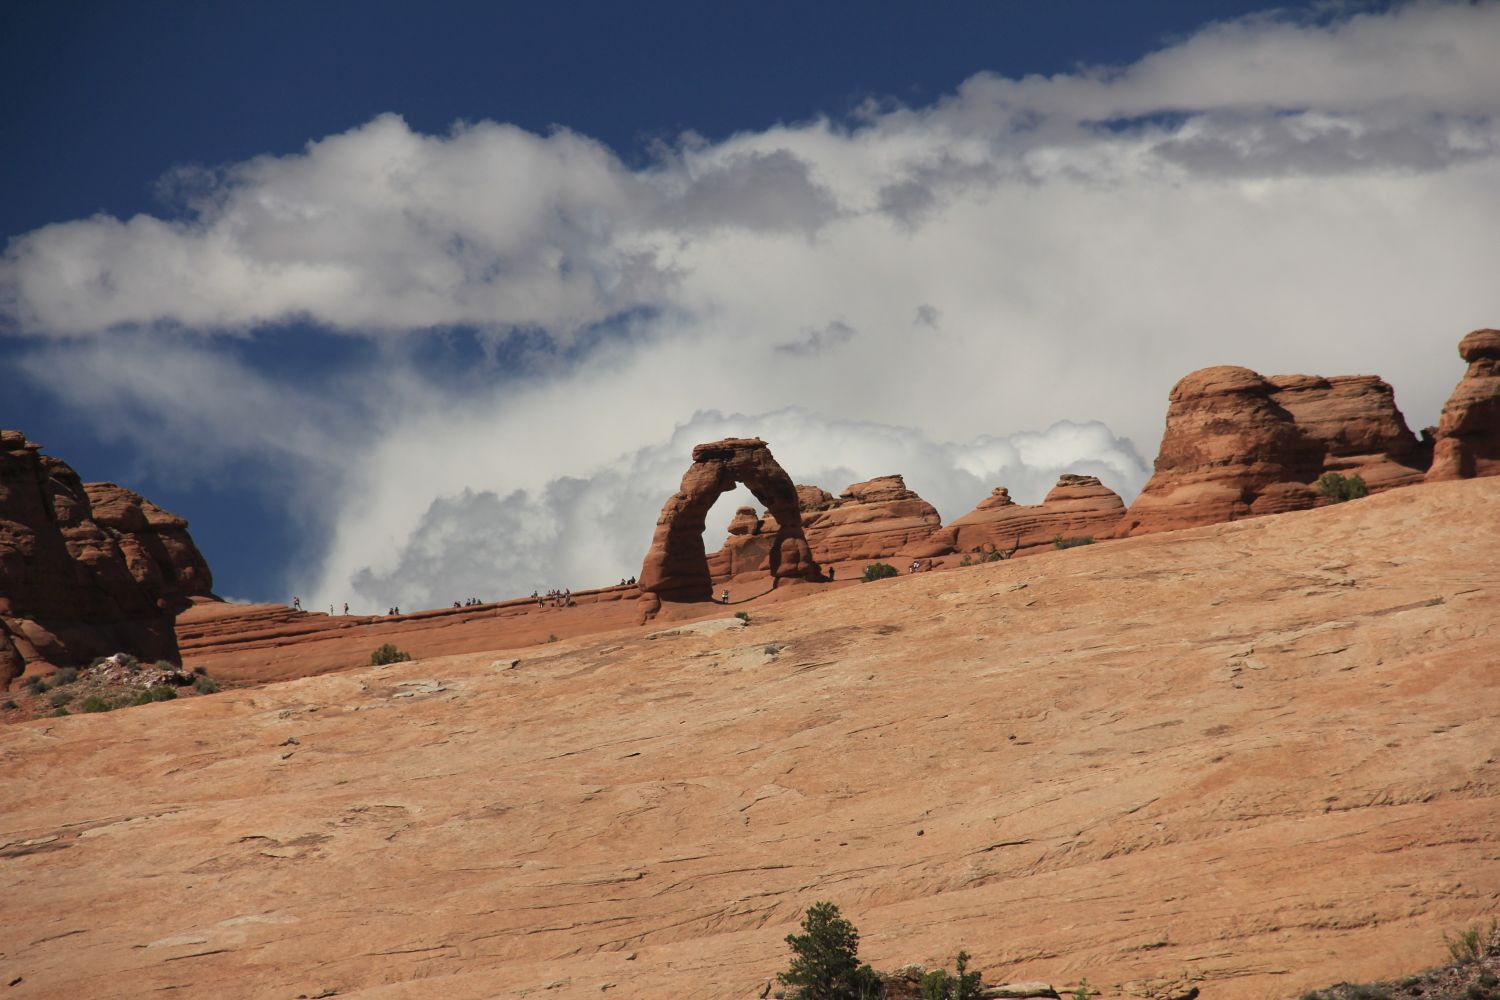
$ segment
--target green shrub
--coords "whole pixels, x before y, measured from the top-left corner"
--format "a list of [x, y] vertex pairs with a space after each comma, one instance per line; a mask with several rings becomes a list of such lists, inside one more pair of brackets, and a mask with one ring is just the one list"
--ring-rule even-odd
[[58, 690], [54, 690], [48, 697], [49, 704], [54, 707], [60, 707], [72, 701], [74, 696], [71, 692]]
[[49, 717], [64, 717], [70, 714], [67, 708], [63, 707], [58, 707], [48, 714]]
[[2, 704], [0, 704], [0, 710], [10, 711], [18, 709], [19, 707], [18, 703], [13, 700], [8, 699]]
[[923, 1000], [977, 1000], [980, 995], [982, 974], [978, 971], [972, 972], [967, 971], [969, 955], [961, 950], [956, 957], [956, 974], [949, 974], [945, 969], [937, 969], [924, 974], [920, 984]]
[[1094, 544], [1094, 539], [1090, 536], [1082, 536], [1074, 538], [1065, 538], [1059, 533], [1053, 538], [1053, 544], [1056, 549], [1063, 549]]
[[128, 669], [132, 671], [138, 670], [139, 662], [138, 658], [131, 654], [126, 653], [118, 654], [120, 662]]
[[98, 695], [93, 695], [84, 699], [80, 704], [81, 711], [85, 713], [96, 713], [112, 711], [115, 707], [114, 703]]
[[974, 561], [970, 555], [966, 554], [961, 559], [958, 565], [961, 567], [966, 567], [974, 565]]
[[554, 643], [560, 641], [558, 636], [554, 633], [550, 633], [546, 641], [549, 643]]
[[853, 924], [840, 916], [838, 907], [831, 902], [818, 902], [809, 907], [802, 922], [803, 935], [789, 934], [785, 939], [793, 954], [788, 970], [777, 975], [783, 985], [793, 988], [788, 994], [789, 1000], [863, 1000], [878, 995], [879, 983], [871, 966], [859, 964], [857, 951], [859, 936]]
[[1368, 496], [1368, 488], [1360, 475], [1355, 475], [1347, 478], [1338, 473], [1328, 472], [1321, 475], [1317, 483], [1319, 494], [1337, 503]]
[[194, 689], [200, 694], [211, 694], [216, 693], [219, 689], [217, 682], [211, 678], [200, 674], [194, 681], [193, 684]]
[[750, 620], [750, 617], [748, 613], [744, 611], [740, 611], [735, 613], [734, 617], [748, 624]]
[[1090, 992], [1090, 988], [1086, 977], [1081, 979], [1071, 994], [1072, 1000], [1089, 1000]]
[[157, 669], [168, 672], [174, 672], [178, 670], [178, 666], [164, 659], [158, 659], [154, 665]]
[[100, 656], [92, 659], [89, 665], [89, 669], [97, 668], [106, 661], [106, 657]]
[[864, 583], [897, 576], [898, 572], [894, 566], [881, 562], [875, 562], [866, 566], [861, 578]]
[[393, 644], [385, 643], [376, 649], [371, 655], [370, 661], [372, 665], [385, 665], [412, 660], [410, 654], [400, 650]]
[[163, 684], [161, 685], [155, 685], [149, 688], [144, 693], [147, 701], [154, 702], [173, 700], [177, 698], [177, 693], [174, 687]]
[[22, 687], [36, 694], [44, 693], [48, 688], [46, 681], [38, 675], [32, 675], [23, 679], [22, 683]]
[[205, 666], [198, 666], [193, 668], [193, 673], [202, 676], [206, 676], [208, 672]]
[[1460, 965], [1473, 964], [1493, 955], [1500, 955], [1500, 924], [1493, 918], [1487, 929], [1483, 929], [1478, 925], [1474, 925], [1461, 931], [1454, 937], [1449, 937], [1447, 933], [1443, 935], [1448, 951], [1453, 962]]
[[75, 681], [78, 676], [78, 669], [70, 667], [65, 667], [57, 670], [54, 674], [54, 686], [69, 684]]

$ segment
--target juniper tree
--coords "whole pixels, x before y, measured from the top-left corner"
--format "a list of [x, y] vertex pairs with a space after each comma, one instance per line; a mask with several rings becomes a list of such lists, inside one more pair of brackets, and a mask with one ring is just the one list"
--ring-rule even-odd
[[859, 936], [853, 924], [841, 916], [838, 907], [831, 902], [818, 902], [809, 907], [802, 923], [803, 934], [789, 934], [785, 939], [794, 954], [788, 970], [777, 975], [780, 982], [793, 989], [788, 1000], [863, 1000], [877, 995], [878, 983], [874, 972], [869, 965], [861, 965], [857, 957]]

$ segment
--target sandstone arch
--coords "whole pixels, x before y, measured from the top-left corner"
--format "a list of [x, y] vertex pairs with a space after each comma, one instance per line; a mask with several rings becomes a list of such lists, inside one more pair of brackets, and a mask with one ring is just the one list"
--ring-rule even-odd
[[761, 439], [732, 438], [697, 445], [692, 452], [693, 463], [683, 477], [679, 490], [665, 503], [638, 581], [644, 597], [672, 601], [692, 601], [712, 599], [712, 585], [703, 536], [706, 515], [718, 497], [742, 482], [768, 510], [768, 523], [775, 521], [776, 533], [769, 552], [769, 568], [773, 587], [783, 579], [822, 580], [822, 571], [814, 560], [804, 534], [795, 485]]

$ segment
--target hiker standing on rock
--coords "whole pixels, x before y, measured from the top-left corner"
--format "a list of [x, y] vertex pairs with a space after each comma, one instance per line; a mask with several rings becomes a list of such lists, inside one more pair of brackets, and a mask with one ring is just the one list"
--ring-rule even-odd
[[292, 606], [294, 610], [301, 611], [300, 598], [295, 595], [292, 600]]

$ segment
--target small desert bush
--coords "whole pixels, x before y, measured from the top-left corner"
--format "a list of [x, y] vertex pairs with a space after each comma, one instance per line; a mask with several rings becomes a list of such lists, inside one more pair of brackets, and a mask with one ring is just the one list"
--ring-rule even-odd
[[1082, 536], [1074, 538], [1065, 538], [1059, 533], [1053, 538], [1053, 544], [1056, 549], [1063, 549], [1094, 544], [1094, 539], [1090, 536]]
[[881, 562], [875, 562], [866, 566], [861, 578], [864, 583], [897, 576], [898, 572], [894, 566]]
[[31, 675], [22, 680], [22, 687], [28, 690], [34, 694], [41, 694], [49, 688], [46, 682], [40, 675]]
[[748, 613], [744, 611], [740, 611], [735, 613], [734, 617], [748, 624], [750, 620], [750, 617]]
[[1445, 932], [1444, 940], [1453, 963], [1461, 965], [1474, 964], [1488, 957], [1500, 954], [1500, 923], [1493, 918], [1487, 928], [1482, 928], [1478, 925], [1472, 925], [1451, 937]]
[[961, 950], [956, 957], [956, 974], [951, 974], [943, 969], [936, 969], [926, 973], [922, 978], [920, 984], [923, 1000], [976, 1000], [980, 995], [982, 974], [977, 971], [971, 972], [967, 971], [969, 955]]
[[49, 695], [48, 700], [49, 704], [55, 708], [63, 706], [73, 700], [74, 695], [67, 691], [55, 690]]
[[8, 711], [18, 709], [19, 707], [18, 703], [13, 700], [8, 699], [2, 704], [0, 704], [0, 710]]
[[133, 700], [133, 704], [142, 705], [160, 701], [172, 700], [177, 698], [176, 690], [170, 685], [155, 685], [138, 693]]
[[54, 685], [62, 685], [69, 684], [76, 680], [78, 676], [78, 669], [71, 667], [64, 667], [56, 671], [54, 675]]
[[79, 708], [83, 713], [94, 713], [107, 712], [113, 710], [115, 706], [112, 702], [98, 695], [91, 695], [81, 702]]
[[193, 673], [202, 676], [206, 676], [208, 672], [206, 667], [200, 665], [193, 668]]
[[958, 565], [961, 567], [968, 567], [974, 565], [974, 562], [971, 555], [965, 554], [960, 561]]
[[63, 707], [59, 707], [48, 713], [49, 717], [64, 717], [70, 714], [67, 708]]
[[194, 689], [200, 694], [209, 694], [216, 693], [219, 689], [217, 682], [213, 679], [204, 675], [197, 676], [193, 683]]
[[178, 666], [164, 659], [158, 659], [154, 665], [157, 669], [168, 672], [173, 672], [178, 670]]
[[374, 665], [385, 665], [412, 660], [410, 654], [399, 650], [394, 644], [384, 643], [371, 654], [370, 663]]
[[1317, 485], [1320, 494], [1336, 503], [1364, 497], [1368, 495], [1368, 488], [1360, 475], [1355, 475], [1347, 478], [1338, 473], [1328, 472], [1320, 476]]

